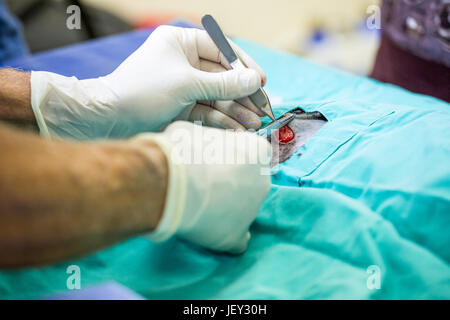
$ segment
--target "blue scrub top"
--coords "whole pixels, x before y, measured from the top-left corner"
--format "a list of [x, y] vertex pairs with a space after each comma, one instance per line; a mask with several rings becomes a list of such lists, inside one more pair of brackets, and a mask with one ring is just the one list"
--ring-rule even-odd
[[0, 0], [0, 63], [4, 62], [10, 59], [24, 56], [28, 54], [28, 49], [26, 45], [23, 37], [22, 30], [20, 24], [10, 13], [6, 5], [3, 0]]

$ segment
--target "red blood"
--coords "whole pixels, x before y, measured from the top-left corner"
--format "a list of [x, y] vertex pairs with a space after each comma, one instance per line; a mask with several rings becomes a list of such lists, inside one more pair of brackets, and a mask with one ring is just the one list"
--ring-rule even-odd
[[287, 125], [281, 128], [280, 128], [278, 132], [279, 142], [283, 144], [287, 144], [288, 143], [294, 139], [295, 135], [294, 131]]

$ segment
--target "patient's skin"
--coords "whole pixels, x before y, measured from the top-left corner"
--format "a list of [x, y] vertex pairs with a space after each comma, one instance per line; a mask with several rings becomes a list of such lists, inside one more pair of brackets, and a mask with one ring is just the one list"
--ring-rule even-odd
[[273, 148], [272, 161], [272, 167], [280, 163], [282, 163], [293, 156], [302, 156], [296, 151], [304, 144], [327, 122], [326, 118], [319, 112], [313, 112], [307, 113], [300, 109], [293, 110], [296, 115], [295, 119], [288, 124], [295, 133], [295, 137], [293, 140], [286, 144], [279, 143], [277, 134], [273, 134], [271, 138]]

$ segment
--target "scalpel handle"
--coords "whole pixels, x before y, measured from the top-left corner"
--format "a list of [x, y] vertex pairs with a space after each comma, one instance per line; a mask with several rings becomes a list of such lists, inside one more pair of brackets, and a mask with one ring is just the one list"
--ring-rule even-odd
[[[233, 69], [239, 69], [246, 68], [238, 57], [226, 38], [223, 32], [218, 24], [212, 16], [207, 14], [202, 17], [202, 25], [206, 31], [218, 48], [223, 54]], [[256, 107], [262, 111], [267, 115], [273, 120], [275, 120], [268, 98], [264, 91], [260, 88], [253, 94], [249, 96], [250, 99]]]
[[202, 24], [204, 28], [219, 49], [223, 54], [229, 63], [233, 68], [240, 66], [244, 67], [238, 58], [236, 54], [229, 43], [221, 29], [215, 20], [212, 16], [207, 14], [202, 17]]

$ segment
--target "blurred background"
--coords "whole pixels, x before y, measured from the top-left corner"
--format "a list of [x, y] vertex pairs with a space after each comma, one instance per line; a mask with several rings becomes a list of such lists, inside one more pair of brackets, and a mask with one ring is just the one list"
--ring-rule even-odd
[[[365, 24], [370, 13], [366, 12], [370, 5], [379, 4], [380, 0], [231, 0], [225, 1], [203, 0], [81, 0], [77, 1], [65, 0], [6, 0], [11, 12], [23, 23], [25, 37], [31, 52], [38, 52], [95, 38], [128, 31], [137, 28], [154, 27], [160, 24], [182, 21], [199, 26], [201, 16], [206, 13], [212, 14], [228, 35], [247, 39], [274, 49], [286, 51], [303, 56], [314, 61], [336, 67], [353, 73], [367, 75], [372, 68], [379, 42], [379, 30], [369, 30]], [[68, 30], [65, 26], [68, 15], [65, 10], [71, 4], [78, 4], [82, 10], [82, 30]]]

